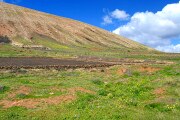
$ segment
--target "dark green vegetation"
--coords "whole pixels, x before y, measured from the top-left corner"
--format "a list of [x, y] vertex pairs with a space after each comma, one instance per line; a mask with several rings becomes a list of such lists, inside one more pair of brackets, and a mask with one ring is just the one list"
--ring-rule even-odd
[[[15, 101], [41, 99], [45, 99], [54, 98], [54, 97], [72, 94], [72, 90], [79, 88], [82, 90], [77, 90], [74, 94], [75, 99], [72, 99], [68, 102], [59, 102], [57, 105], [53, 104], [43, 103], [43, 106], [39, 105], [33, 108], [29, 108], [20, 106], [14, 106], [6, 108], [2, 105], [0, 109], [0, 120], [15, 119], [13, 120], [22, 119], [31, 119], [40, 120], [45, 119], [49, 120], [54, 119], [103, 119], [139, 119], [150, 120], [155, 119], [178, 120], [180, 117], [180, 103], [179, 99], [180, 95], [180, 65], [176, 60], [177, 64], [164, 66], [160, 65], [136, 66], [138, 65], [124, 66], [116, 66], [102, 70], [101, 69], [85, 70], [81, 69], [64, 71], [48, 70], [28, 70], [0, 71], [0, 84], [6, 89], [1, 90], [0, 94], [1, 104], [3, 100]], [[33, 102], [31, 104], [33, 107]], [[95, 92], [95, 94], [91, 93]]]
[[12, 41], [6, 36], [0, 36], [0, 43], [10, 43]]

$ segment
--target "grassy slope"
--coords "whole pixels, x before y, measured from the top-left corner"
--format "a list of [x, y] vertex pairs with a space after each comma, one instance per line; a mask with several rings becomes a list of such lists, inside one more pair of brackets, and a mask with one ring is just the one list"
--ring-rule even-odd
[[[180, 117], [180, 100], [179, 102], [180, 92], [180, 64], [178, 63], [175, 65], [165, 66], [159, 65], [155, 65], [152, 67], [158, 67], [163, 68], [159, 71], [151, 74], [146, 72], [140, 72], [136, 69], [140, 66], [125, 66], [132, 72], [132, 76], [125, 75], [121, 75], [116, 71], [122, 66], [115, 66], [102, 72], [99, 70], [92, 72], [85, 70], [62, 71], [48, 70], [40, 70], [38, 71], [30, 70], [26, 73], [22, 73], [2, 72], [1, 70], [0, 77], [0, 83], [8, 88], [6, 91], [0, 93], [0, 99], [6, 98], [8, 93], [14, 89], [20, 86], [28, 86], [32, 88], [32, 92], [24, 98], [19, 98], [17, 95], [16, 99], [37, 98], [37, 95], [43, 97], [50, 97], [49, 93], [53, 91], [55, 96], [65, 93], [60, 93], [57, 91], [49, 89], [53, 87], [67, 89], [65, 88], [82, 87], [91, 90], [95, 91], [97, 93], [94, 95], [83, 93], [77, 92], [78, 98], [74, 101], [69, 103], [65, 103], [57, 105], [51, 105], [46, 107], [33, 109], [28, 109], [21, 107], [14, 107], [6, 109], [0, 108], [0, 120], [15, 119], [41, 119], [45, 120], [56, 119], [108, 119], [147, 119], [153, 120], [160, 119], [178, 120]], [[155, 90], [160, 88], [164, 88], [165, 92], [161, 95], [157, 95], [153, 94]]]

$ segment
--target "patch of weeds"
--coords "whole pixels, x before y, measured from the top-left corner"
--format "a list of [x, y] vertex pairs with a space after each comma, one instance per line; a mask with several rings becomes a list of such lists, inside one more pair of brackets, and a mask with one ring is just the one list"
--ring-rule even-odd
[[69, 104], [70, 106], [68, 107], [74, 107], [78, 109], [85, 109], [87, 106], [88, 108], [88, 106], [90, 103], [91, 102], [96, 98], [95, 95], [87, 94], [78, 93], [78, 99], [73, 103]]
[[78, 72], [62, 72], [61, 75], [63, 77], [68, 77], [66, 76], [73, 77], [77, 77], [81, 74]]
[[27, 98], [28, 96], [26, 94], [22, 93], [19, 94], [18, 95], [17, 93], [16, 98], [23, 99]]
[[155, 109], [159, 111], [164, 112], [171, 111], [172, 109], [163, 103], [151, 103], [147, 105], [145, 105], [145, 108], [151, 109]]
[[111, 93], [108, 93], [107, 96], [109, 99], [113, 98], [115, 96]]
[[93, 83], [97, 85], [103, 85], [105, 83], [100, 80], [96, 79], [91, 81], [93, 82]]
[[62, 82], [61, 82], [56, 85], [58, 86], [64, 86], [66, 85]]
[[[106, 89], [107, 87], [107, 89], [112, 87], [114, 85], [110, 82], [108, 84], [107, 82], [104, 86]], [[117, 84], [119, 83], [118, 81]]]
[[0, 85], [0, 94], [2, 94], [10, 89], [9, 87], [2, 85]]
[[132, 71], [128, 69], [127, 69], [125, 73], [125, 75], [130, 76], [128, 77], [132, 76]]
[[107, 96], [109, 92], [103, 89], [102, 89], [98, 91], [98, 94], [102, 96]]
[[21, 68], [19, 69], [11, 70], [11, 73], [14, 73], [25, 74], [29, 71], [23, 68]]
[[[26, 116], [24, 111], [26, 110], [26, 109], [22, 107], [12, 107], [10, 108], [5, 111], [5, 116], [1, 119], [11, 120], [27, 119], [27, 114]], [[1, 118], [1, 115], [0, 117]]]
[[179, 76], [180, 75], [180, 71], [175, 68], [171, 67], [168, 67], [166, 68], [160, 72], [166, 74], [164, 75], [173, 76]]
[[24, 84], [32, 84], [30, 81], [26, 80], [21, 80], [21, 83]]
[[129, 100], [125, 100], [126, 104], [130, 106], [137, 106], [138, 105], [138, 101], [135, 99], [131, 99]]
[[133, 71], [133, 76], [137, 77], [140, 76], [140, 73], [136, 71], [134, 73]]

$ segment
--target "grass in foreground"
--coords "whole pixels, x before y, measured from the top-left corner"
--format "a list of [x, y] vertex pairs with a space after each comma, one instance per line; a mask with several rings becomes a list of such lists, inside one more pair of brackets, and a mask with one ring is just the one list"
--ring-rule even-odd
[[[180, 117], [180, 103], [179, 99], [180, 95], [180, 63], [175, 65], [165, 66], [158, 65], [148, 66], [116, 66], [102, 70], [101, 69], [85, 70], [82, 69], [62, 71], [52, 70], [23, 70], [23, 69], [16, 71], [0, 71], [0, 85], [5, 87], [0, 91], [0, 101], [6, 100], [8, 101], [39, 100], [37, 105], [32, 108], [17, 106], [8, 107], [6, 108], [2, 105], [0, 109], [0, 120], [13, 119], [33, 119], [38, 120], [71, 119], [108, 119], [143, 119], [147, 120], [148, 119], [152, 120], [161, 119], [178, 120]], [[66, 101], [58, 98], [61, 102], [55, 100], [53, 98], [70, 95], [75, 98]], [[52, 104], [52, 101], [56, 103], [58, 104]]]

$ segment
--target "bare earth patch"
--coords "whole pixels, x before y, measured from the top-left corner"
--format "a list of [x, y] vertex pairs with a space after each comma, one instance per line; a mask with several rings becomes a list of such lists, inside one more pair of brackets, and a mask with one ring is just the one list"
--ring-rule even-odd
[[[5, 108], [9, 108], [15, 106], [20, 106], [28, 108], [35, 108], [39, 106], [40, 107], [46, 105], [55, 105], [65, 102], [70, 102], [76, 99], [76, 97], [77, 97], [75, 93], [79, 91], [80, 92], [88, 93], [91, 94], [95, 94], [95, 92], [81, 87], [74, 87], [76, 88], [71, 88], [67, 89], [68, 93], [67, 95], [56, 96], [56, 97], [43, 98], [37, 99], [39, 98], [33, 99], [32, 98], [30, 99], [14, 100], [13, 101], [9, 100], [2, 100], [0, 101], [0, 105], [4, 106], [2, 107]], [[24, 86], [23, 86], [18, 90], [16, 91], [12, 94], [10, 93], [9, 95], [11, 98], [17, 94], [17, 93], [21, 93], [28, 94], [29, 92], [29, 88], [28, 88]], [[20, 90], [21, 89], [22, 87], [22, 90]]]
[[127, 69], [125, 68], [121, 68], [117, 70], [117, 74], [120, 75], [124, 75], [126, 73]]
[[153, 93], [158, 96], [162, 96], [165, 92], [166, 91], [165, 88], [158, 88], [154, 90]]
[[95, 94], [95, 92], [90, 90], [85, 89], [81, 87], [74, 87], [76, 88], [72, 88], [68, 89], [68, 90], [70, 94], [74, 94], [79, 91], [80, 92], [88, 93], [91, 94]]
[[13, 98], [18, 94], [23, 94], [28, 95], [31, 91], [31, 89], [30, 88], [25, 86], [22, 86], [20, 87], [16, 90], [14, 90], [10, 93], [8, 94], [8, 98]]
[[141, 72], [146, 72], [151, 73], [161, 70], [160, 68], [151, 67], [147, 66], [141, 66], [138, 70]]

